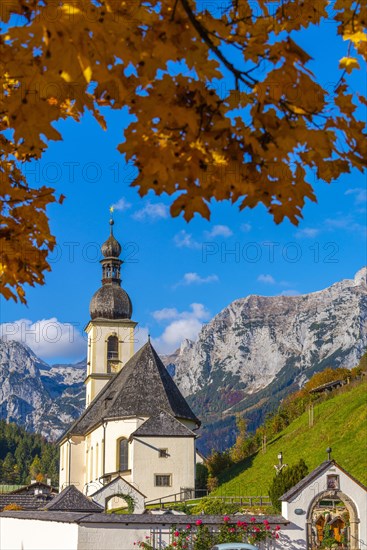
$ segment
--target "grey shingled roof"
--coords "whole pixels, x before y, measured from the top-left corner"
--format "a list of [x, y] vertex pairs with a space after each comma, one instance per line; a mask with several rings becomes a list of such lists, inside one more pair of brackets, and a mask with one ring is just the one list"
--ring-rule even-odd
[[110, 419], [137, 416], [150, 417], [157, 414], [160, 410], [164, 410], [177, 418], [192, 420], [199, 426], [200, 422], [192, 411], [163, 364], [149, 340], [105, 386], [92, 402], [82, 415], [67, 431], [64, 435], [84, 435], [104, 419]]
[[23, 494], [15, 493], [8, 493], [6, 494], [0, 494], [0, 512], [6, 506], [11, 504], [15, 504], [19, 506], [22, 510], [36, 510], [40, 508], [40, 506], [47, 504], [55, 498], [53, 494], [48, 494], [41, 497], [37, 497], [34, 493], [27, 493]]
[[[127, 523], [148, 525], [150, 524], [185, 525], [190, 524], [195, 525], [196, 521], [201, 520], [204, 525], [220, 525], [226, 523], [223, 518], [223, 515], [219, 516], [209, 515], [173, 515], [169, 514], [162, 516], [163, 515], [141, 514], [128, 514], [124, 515], [114, 514], [107, 514], [92, 514], [85, 517], [81, 520], [81, 523], [106, 523], [110, 524], [119, 523]], [[230, 523], [236, 523], [239, 521], [243, 521], [247, 523], [252, 523], [250, 518], [255, 517], [257, 521], [253, 524], [262, 523], [265, 519], [272, 525], [282, 524], [285, 525], [290, 522], [281, 516], [262, 516], [242, 515], [238, 516], [230, 515], [231, 520]]]
[[1, 518], [5, 517], [9, 518], [24, 519], [31, 519], [43, 521], [52, 521], [70, 523], [79, 523], [81, 519], [90, 515], [94, 516], [98, 514], [71, 512], [54, 512], [35, 510], [37, 511], [6, 511], [1, 513]]
[[[177, 515], [163, 515], [137, 514], [95, 514], [80, 514], [73, 512], [52, 512], [44, 511], [20, 512], [2, 512], [1, 517], [17, 518], [22, 519], [32, 519], [48, 521], [57, 521], [81, 524], [105, 523], [106, 524], [133, 524], [146, 526], [152, 524], [164, 524], [168, 526], [194, 524], [200, 519], [204, 525], [220, 525], [224, 523], [223, 516], [201, 515], [197, 516]], [[255, 517], [257, 521], [253, 524], [261, 523], [266, 519], [272, 525], [286, 525], [290, 522], [281, 516], [268, 516], [264, 515], [258, 516], [245, 515], [235, 516], [231, 515], [231, 523], [237, 523], [237, 521], [243, 521], [250, 524], [250, 517]]]
[[151, 417], [142, 424], [136, 431], [131, 434], [131, 437], [142, 436], [146, 436], [155, 437], [159, 436], [172, 437], [197, 437], [192, 431], [170, 414], [163, 410]]
[[84, 495], [73, 485], [68, 485], [64, 490], [45, 506], [39, 506], [40, 509], [48, 511], [85, 512], [102, 512], [103, 508], [89, 499], [89, 498]]
[[307, 486], [326, 471], [332, 466], [336, 467], [346, 474], [346, 475], [366, 491], [367, 489], [364, 485], [345, 470], [338, 464], [333, 460], [327, 460], [322, 463], [299, 482], [293, 487], [279, 498], [279, 500], [284, 501], [288, 501], [299, 493]]

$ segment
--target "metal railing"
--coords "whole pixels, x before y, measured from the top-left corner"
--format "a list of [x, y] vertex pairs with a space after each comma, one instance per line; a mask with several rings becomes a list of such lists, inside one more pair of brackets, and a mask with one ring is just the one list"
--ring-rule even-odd
[[[158, 505], [161, 509], [166, 505], [178, 503], [182, 503], [193, 500], [199, 500], [203, 496], [215, 500], [221, 500], [226, 503], [233, 504], [238, 504], [242, 506], [255, 507], [262, 507], [271, 506], [271, 501], [269, 496], [226, 496], [218, 495], [209, 496], [207, 490], [196, 490], [192, 489], [190, 490], [186, 489], [179, 492], [146, 502], [145, 506], [154, 505]], [[202, 496], [198, 496], [198, 492], [206, 492]]]

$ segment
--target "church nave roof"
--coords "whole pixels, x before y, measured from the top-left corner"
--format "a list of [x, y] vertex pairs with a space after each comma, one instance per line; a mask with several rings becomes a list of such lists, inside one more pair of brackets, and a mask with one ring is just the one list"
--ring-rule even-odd
[[105, 419], [114, 419], [135, 416], [151, 417], [159, 414], [162, 410], [179, 419], [192, 420], [199, 426], [200, 422], [193, 412], [163, 364], [149, 340], [106, 385], [91, 403], [82, 415], [67, 431], [61, 439], [68, 435], [85, 435]]

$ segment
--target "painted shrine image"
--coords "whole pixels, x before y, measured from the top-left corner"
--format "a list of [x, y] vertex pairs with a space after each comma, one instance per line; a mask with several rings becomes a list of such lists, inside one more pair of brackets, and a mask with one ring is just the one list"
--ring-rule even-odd
[[343, 501], [332, 498], [328, 499], [325, 497], [317, 503], [313, 509], [312, 514], [312, 539], [310, 548], [313, 550], [321, 548], [326, 548], [330, 546], [336, 549], [350, 549], [350, 518], [348, 510]]

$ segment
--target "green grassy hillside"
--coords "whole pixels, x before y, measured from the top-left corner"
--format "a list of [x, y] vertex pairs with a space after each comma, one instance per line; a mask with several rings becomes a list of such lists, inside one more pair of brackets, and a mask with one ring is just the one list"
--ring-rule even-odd
[[310, 471], [322, 462], [328, 458], [325, 451], [328, 446], [332, 447], [332, 457], [343, 467], [363, 483], [367, 485], [367, 382], [363, 382], [352, 388], [346, 387], [336, 393], [335, 397], [314, 406], [314, 426], [309, 428], [308, 412], [304, 414], [293, 422], [283, 431], [267, 444], [267, 450], [264, 455], [261, 451], [237, 464], [222, 474], [219, 488], [211, 495], [267, 495], [269, 486], [275, 473], [274, 465], [277, 461], [277, 454], [282, 450], [285, 464], [293, 465], [303, 457]]

